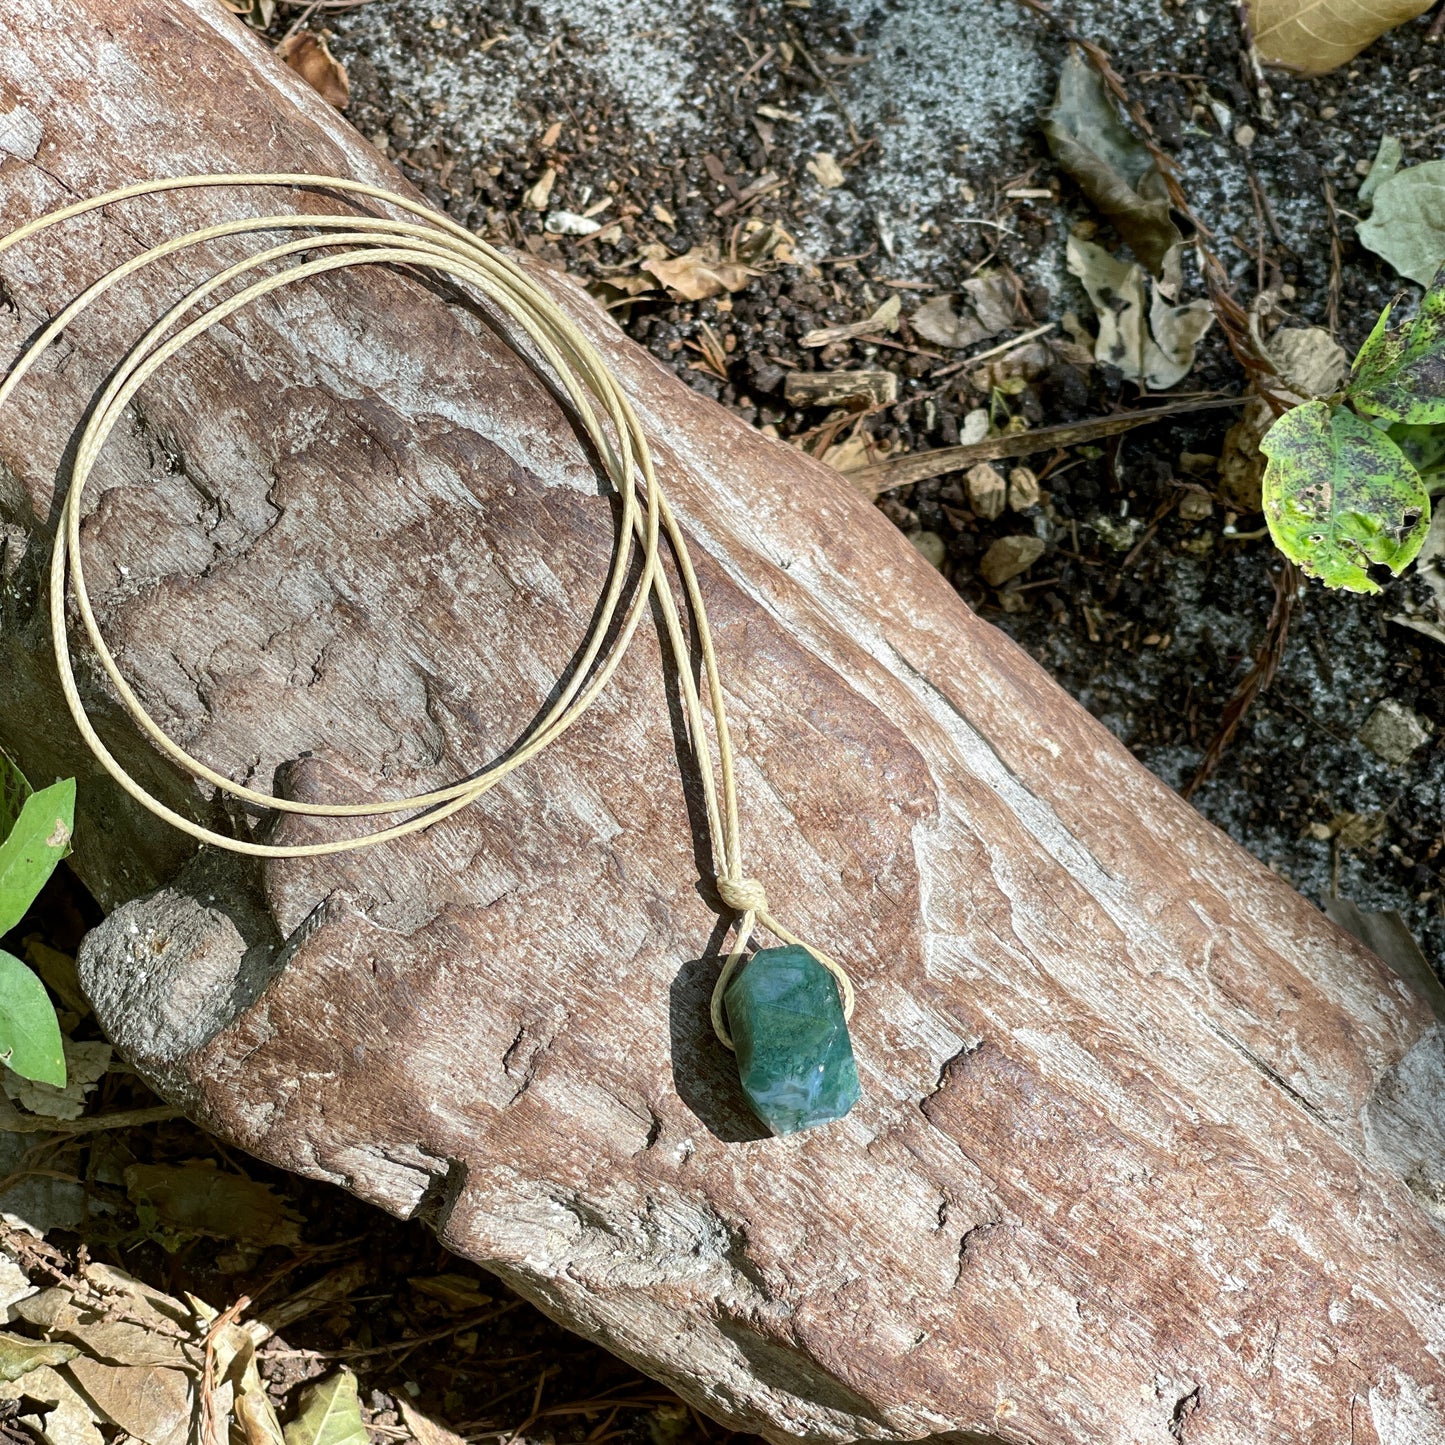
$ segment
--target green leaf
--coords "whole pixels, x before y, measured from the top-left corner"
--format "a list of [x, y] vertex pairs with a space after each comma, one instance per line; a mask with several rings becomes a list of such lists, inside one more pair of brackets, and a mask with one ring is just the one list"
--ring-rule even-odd
[[1401, 344], [1399, 336], [1388, 330], [1388, 323], [1393, 310], [1393, 302], [1385, 306], [1365, 342], [1357, 353], [1351, 368], [1350, 388], [1365, 391], [1374, 388], [1390, 377], [1398, 367]]
[[1383, 330], [1391, 308], [1387, 307], [1357, 357], [1347, 398], [1363, 413], [1390, 421], [1416, 425], [1445, 424], [1445, 266], [1422, 300], [1415, 319], [1393, 333]]
[[1445, 426], [1430, 426], [1395, 423], [1385, 428], [1386, 433], [1415, 468], [1428, 491], [1445, 478]]
[[61, 1036], [53, 1004], [41, 980], [14, 955], [0, 949], [0, 1061], [24, 1078], [62, 1088], [67, 1081]]
[[0, 1381], [8, 1382], [16, 1380], [40, 1367], [57, 1367], [76, 1357], [80, 1352], [75, 1346], [60, 1342], [44, 1342], [6, 1331], [0, 1331]]
[[0, 748], [0, 838], [5, 837], [13, 827], [25, 802], [33, 791], [28, 781], [19, 768], [4, 750]]
[[0, 936], [17, 925], [56, 865], [69, 853], [74, 821], [75, 784], [71, 778], [28, 796], [14, 825], [0, 847]]
[[369, 1436], [361, 1417], [355, 1376], [343, 1368], [332, 1376], [302, 1393], [300, 1413], [284, 1428], [285, 1445], [369, 1445]]
[[1398, 172], [1403, 156], [1403, 145], [1400, 138], [1392, 135], [1382, 135], [1375, 157], [1357, 193], [1357, 200], [1361, 211], [1368, 209], [1378, 188]]
[[1313, 400], [1278, 418], [1260, 443], [1260, 451], [1269, 459], [1262, 485], [1264, 515], [1276, 545], [1309, 575], [1319, 577], [1327, 586], [1358, 592], [1380, 592], [1379, 582], [1399, 573], [1419, 552], [1429, 527], [1430, 501], [1418, 473], [1389, 435], [1344, 408]]
[[1445, 258], [1445, 161], [1435, 160], [1401, 170], [1380, 183], [1374, 193], [1372, 214], [1356, 227], [1361, 243], [1389, 262], [1402, 275], [1427, 287]]

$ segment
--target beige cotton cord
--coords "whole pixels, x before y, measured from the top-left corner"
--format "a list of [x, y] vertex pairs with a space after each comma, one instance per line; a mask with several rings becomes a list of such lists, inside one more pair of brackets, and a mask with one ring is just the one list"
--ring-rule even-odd
[[[723, 995], [756, 928], [808, 950], [837, 980], [846, 1019], [853, 1015], [854, 991], [845, 969], [825, 953], [792, 934], [772, 916], [762, 884], [744, 875], [734, 762], [717, 657], [686, 541], [658, 481], [641, 423], [599, 353], [556, 303], [516, 263], [442, 214], [391, 191], [343, 178], [302, 174], [189, 175], [124, 187], [42, 215], [0, 240], [0, 254], [64, 221], [140, 196], [205, 188], [318, 188], [398, 208], [409, 216], [274, 214], [230, 220], [183, 233], [133, 256], [89, 285], [37, 334], [0, 385], [2, 407], [49, 344], [95, 301], [130, 276], [185, 251], [223, 238], [265, 232], [301, 232], [207, 276], [158, 319], [124, 357], [98, 398], [78, 444], [52, 555], [49, 614], [57, 666], [66, 702], [87, 745], [117, 784], [143, 807], [201, 843], [264, 859], [333, 854], [416, 833], [470, 804], [576, 724], [610, 680], [642, 620], [650, 595], [657, 600], [673, 654], [688, 728], [703, 786], [710, 835], [719, 854], [716, 886], [725, 906], [741, 915], [737, 933], [712, 995], [711, 1020], [721, 1042], [732, 1048]], [[425, 268], [481, 295], [517, 325], [565, 392], [621, 501], [617, 541], [605, 591], [570, 678], [547, 711], [505, 757], [466, 779], [429, 792], [396, 799], [337, 804], [302, 803], [249, 789], [193, 758], [156, 722], [127, 683], [103, 637], [88, 596], [79, 544], [82, 495], [101, 449], [137, 390], [168, 360], [209, 328], [261, 297], [314, 276], [366, 264]], [[131, 717], [159, 748], [193, 776], [244, 802], [285, 813], [324, 818], [382, 818], [404, 812], [412, 816], [362, 834], [315, 843], [267, 844], [219, 833], [171, 809], [136, 780], [105, 746], [88, 718], [74, 675], [66, 623], [67, 585], [91, 646]], [[716, 778], [687, 637], [658, 549], [662, 534], [669, 540], [693, 622], [717, 744]], [[642, 559], [635, 594], [623, 608], [627, 576], [635, 555]], [[242, 283], [188, 322], [185, 316], [233, 283]], [[603, 646], [621, 608], [621, 621], [611, 647]]]

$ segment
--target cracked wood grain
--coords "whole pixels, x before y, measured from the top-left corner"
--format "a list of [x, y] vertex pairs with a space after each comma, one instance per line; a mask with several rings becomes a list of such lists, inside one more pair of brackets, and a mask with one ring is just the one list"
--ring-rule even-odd
[[[177, 268], [75, 326], [0, 422], [0, 738], [35, 773], [81, 773], [76, 863], [113, 912], [84, 948], [83, 979], [109, 1032], [167, 1097], [256, 1155], [431, 1223], [443, 1241], [726, 1422], [783, 1440], [929, 1440], [958, 1445], [1237, 1445], [1242, 1440], [1425, 1445], [1441, 1440], [1445, 1048], [1429, 1003], [1157, 782], [1013, 644], [983, 623], [844, 480], [700, 399], [623, 338], [567, 279], [539, 272], [603, 350], [638, 407], [696, 554], [735, 718], [751, 866], [854, 974], [863, 1102], [841, 1126], [779, 1142], [759, 1137], [706, 1020], [722, 935], [699, 875], [699, 797], [651, 628], [584, 723], [474, 808], [388, 850], [254, 866], [189, 850], [123, 804], [77, 750], [47, 662], [41, 581], [70, 425], [129, 339], [185, 280]], [[410, 277], [369, 268], [275, 296], [224, 324], [158, 375], [101, 460], [82, 540], [100, 617], [133, 686], [186, 745], [217, 767], [314, 799], [432, 785], [505, 750], [568, 666], [604, 576], [613, 517], [564, 413], [486, 321]], [[34, 154], [0, 157], [0, 203], [7, 223], [154, 171], [301, 169], [402, 185], [376, 153], [210, 0], [14, 0], [0, 16], [0, 115], [38, 118]], [[8, 354], [97, 270], [171, 230], [265, 203], [230, 195], [150, 201], [80, 223], [49, 248], [5, 257], [0, 342]], [[107, 737], [173, 805], [215, 818], [217, 805], [141, 748], [93, 673], [83, 676]]]

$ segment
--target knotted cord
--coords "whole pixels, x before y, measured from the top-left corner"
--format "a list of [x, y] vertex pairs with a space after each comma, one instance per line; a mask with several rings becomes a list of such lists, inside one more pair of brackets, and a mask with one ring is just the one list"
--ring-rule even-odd
[[[714, 988], [710, 1014], [718, 1038], [731, 1049], [724, 992], [757, 928], [809, 951], [837, 980], [846, 1019], [854, 1010], [854, 992], [846, 971], [827, 954], [790, 933], [771, 913], [763, 885], [744, 875], [735, 770], [718, 662], [702, 597], [685, 539], [656, 476], [643, 427], [598, 351], [544, 290], [507, 256], [430, 207], [383, 189], [343, 178], [302, 174], [188, 175], [123, 187], [42, 215], [0, 239], [0, 254], [64, 221], [140, 196], [203, 188], [318, 188], [395, 207], [410, 216], [276, 214], [226, 221], [177, 235], [128, 259], [88, 286], [34, 337], [0, 385], [2, 407], [43, 352], [78, 316], [125, 279], [184, 251], [224, 238], [260, 232], [303, 232], [209, 275], [160, 317], [126, 355], [105, 386], [80, 437], [52, 553], [49, 620], [62, 690], [80, 733], [104, 769], [141, 806], [201, 843], [259, 858], [297, 858], [339, 853], [416, 833], [466, 807], [561, 736], [583, 716], [614, 674], [653, 596], [665, 623], [703, 792], [721, 902], [740, 915], [734, 942]], [[298, 801], [253, 790], [203, 764], [166, 733], [128, 685], [102, 635], [87, 590], [80, 548], [81, 500], [101, 449], [136, 392], [165, 362], [210, 328], [262, 296], [315, 276], [367, 263], [422, 268], [481, 294], [519, 327], [564, 390], [621, 501], [617, 541], [605, 591], [575, 666], [550, 707], [504, 757], [471, 776], [442, 788], [402, 798], [338, 804]], [[284, 813], [327, 818], [384, 818], [404, 812], [413, 815], [362, 834], [322, 842], [274, 844], [222, 834], [173, 810], [138, 782], [105, 746], [87, 715], [75, 678], [66, 623], [67, 584], [89, 642], [132, 719], [163, 752], [196, 778], [246, 803]], [[686, 633], [658, 548], [666, 535], [694, 625], [717, 745], [716, 777]], [[635, 593], [624, 609], [623, 594], [635, 552], [642, 560]], [[184, 317], [233, 282], [245, 283], [188, 321]], [[621, 608], [621, 621], [611, 646], [604, 645]]]

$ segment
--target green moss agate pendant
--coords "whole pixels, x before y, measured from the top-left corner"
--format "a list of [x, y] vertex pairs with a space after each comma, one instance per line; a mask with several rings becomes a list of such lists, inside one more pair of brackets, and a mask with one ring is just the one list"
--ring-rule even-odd
[[791, 945], [756, 952], [727, 987], [724, 1001], [743, 1088], [753, 1110], [774, 1135], [788, 1134], [842, 1118], [861, 1097], [856, 1065], [837, 983], [827, 969], [804, 947]]

